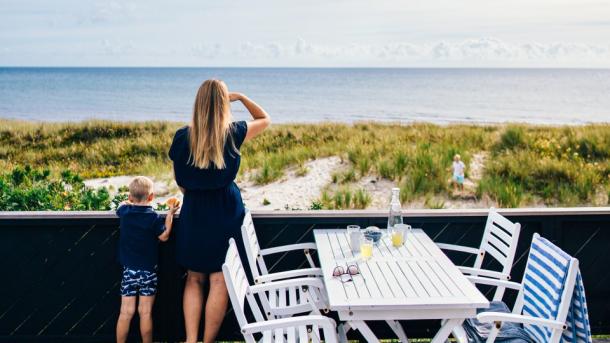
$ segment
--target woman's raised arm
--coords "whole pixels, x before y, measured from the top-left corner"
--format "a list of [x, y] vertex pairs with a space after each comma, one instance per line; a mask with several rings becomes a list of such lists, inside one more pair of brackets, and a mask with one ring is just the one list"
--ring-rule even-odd
[[253, 120], [247, 123], [248, 129], [245, 139], [245, 141], [249, 140], [255, 137], [261, 133], [270, 125], [271, 121], [270, 117], [262, 107], [253, 101], [243, 94], [239, 93], [231, 92], [229, 95], [231, 101], [241, 101], [252, 116]]

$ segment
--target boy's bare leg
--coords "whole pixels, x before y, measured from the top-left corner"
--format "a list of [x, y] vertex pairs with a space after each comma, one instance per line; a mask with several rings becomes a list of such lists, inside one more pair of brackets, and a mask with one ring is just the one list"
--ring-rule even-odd
[[151, 296], [139, 296], [138, 312], [140, 321], [140, 330], [142, 341], [144, 343], [152, 343], [153, 331], [152, 309], [155, 299], [155, 295]]
[[136, 296], [121, 296], [121, 304], [119, 317], [117, 322], [116, 331], [116, 335], [117, 343], [122, 343], [126, 342], [129, 330], [130, 323], [132, 319], [135, 312], [136, 306]]
[[206, 278], [206, 274], [195, 272], [188, 270], [183, 299], [183, 309], [185, 321], [186, 339], [186, 343], [193, 343], [197, 342], [199, 325], [200, 325], [202, 308], [204, 300], [203, 288]]
[[210, 273], [210, 288], [205, 310], [205, 322], [203, 343], [213, 343], [217, 335], [226, 313], [228, 304], [228, 293], [222, 272]]

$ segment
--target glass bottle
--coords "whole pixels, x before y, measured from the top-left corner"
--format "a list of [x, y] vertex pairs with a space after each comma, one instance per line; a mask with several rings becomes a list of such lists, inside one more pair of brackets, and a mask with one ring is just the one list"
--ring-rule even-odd
[[402, 211], [399, 194], [400, 190], [399, 188], [392, 188], [392, 196], [390, 205], [387, 228], [390, 232], [396, 224], [403, 224]]

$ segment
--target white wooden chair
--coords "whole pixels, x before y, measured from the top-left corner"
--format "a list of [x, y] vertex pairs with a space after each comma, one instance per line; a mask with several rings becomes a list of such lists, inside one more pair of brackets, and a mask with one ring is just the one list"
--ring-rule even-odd
[[[322, 270], [316, 266], [310, 253], [317, 248], [315, 243], [301, 243], [269, 248], [261, 249], [257, 237], [250, 211], [246, 210], [241, 230], [249, 265], [255, 283], [259, 284], [294, 278], [311, 277], [317, 278], [322, 281]], [[310, 306], [306, 302], [312, 302], [321, 311], [328, 313], [329, 309], [326, 291], [322, 283], [320, 287], [312, 287], [308, 288], [309, 297], [302, 297], [300, 287], [285, 288], [287, 289], [277, 288], [275, 292], [268, 292], [268, 297], [260, 301], [266, 313], [277, 313], [283, 316], [291, 316], [297, 310], [301, 313]], [[263, 257], [268, 255], [303, 250], [309, 264], [308, 268], [299, 268], [283, 272], [269, 273]], [[407, 341], [406, 335], [398, 321], [386, 320], [389, 326], [403, 342]], [[344, 332], [340, 333], [344, 336], [351, 327], [343, 326]]]
[[[308, 277], [313, 277], [322, 279], [322, 270], [316, 267], [309, 251], [317, 249], [315, 243], [301, 243], [262, 249], [260, 248], [251, 215], [249, 210], [246, 210], [241, 230], [249, 266], [254, 280], [255, 284], [260, 284], [272, 281], [284, 280], [293, 278]], [[325, 292], [322, 285], [321, 287], [309, 289], [311, 298], [301, 296], [302, 291], [300, 287], [291, 287], [284, 289], [277, 289], [277, 292], [268, 292], [268, 301], [263, 299], [262, 304], [266, 312], [278, 312], [278, 309], [292, 308], [296, 310], [302, 308], [309, 308], [305, 301], [313, 300], [318, 309], [328, 312], [328, 307]], [[292, 251], [303, 251], [308, 261], [309, 267], [274, 273], [269, 273], [264, 257], [269, 255], [288, 252]], [[289, 311], [285, 311], [286, 315], [290, 315]]]
[[[503, 216], [496, 212], [494, 208], [490, 208], [482, 240], [479, 248], [475, 248], [442, 243], [436, 243], [443, 250], [449, 250], [462, 252], [477, 255], [473, 267], [460, 266], [458, 267], [465, 275], [480, 276], [502, 280], [510, 280], [510, 275], [516, 252], [521, 226], [519, 223], [513, 223]], [[482, 269], [482, 265], [484, 260], [488, 254], [502, 265], [501, 271]], [[504, 285], [498, 285], [493, 296], [493, 301], [498, 301], [502, 299], [505, 289]]]
[[[479, 276], [469, 276], [470, 280], [475, 283], [508, 288], [519, 291], [512, 313], [496, 312], [481, 312], [476, 316], [479, 323], [487, 324], [490, 330], [485, 343], [494, 342], [504, 323], [512, 323], [523, 324], [516, 328], [536, 342], [559, 343], [563, 334], [565, 342], [590, 342], [591, 338], [582, 283], [578, 269], [578, 260], [570, 256], [547, 240], [535, 234], [533, 238], [527, 263], [522, 282], [518, 283]], [[573, 296], [577, 299], [573, 303]]]
[[[324, 342], [337, 343], [336, 323], [330, 318], [317, 314], [312, 314], [287, 318], [275, 319], [274, 314], [265, 318], [260, 309], [255, 295], [262, 299], [266, 298], [268, 293], [272, 293], [279, 289], [298, 287], [304, 289], [308, 287], [317, 287], [322, 282], [316, 278], [306, 278], [285, 280], [250, 286], [239, 256], [235, 241], [231, 239], [224, 264], [222, 268], [230, 299], [244, 338], [246, 342], [251, 343], [257, 342], [255, 335], [260, 336], [260, 342], [286, 342], [290, 343], [297, 342], [306, 343], [313, 342], [320, 343], [323, 339]], [[246, 299], [254, 318], [254, 322], [249, 322], [245, 314]], [[316, 312], [317, 308], [309, 302], [311, 311]], [[303, 291], [303, 295], [308, 297], [308, 292]]]

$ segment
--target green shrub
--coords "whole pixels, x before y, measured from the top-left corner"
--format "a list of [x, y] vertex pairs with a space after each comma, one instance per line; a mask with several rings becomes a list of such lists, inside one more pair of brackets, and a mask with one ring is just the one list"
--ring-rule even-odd
[[309, 209], [312, 210], [321, 210], [323, 209], [323, 205], [320, 201], [314, 200], [316, 201], [313, 201]]
[[85, 186], [80, 176], [67, 170], [62, 172], [60, 177], [55, 177], [47, 170], [31, 168], [29, 165], [24, 167], [17, 167], [10, 171], [0, 175], [0, 211], [18, 211], [22, 210], [29, 211], [54, 210], [109, 210], [125, 199], [125, 194], [118, 194], [115, 198], [111, 198], [106, 188], [94, 189]]

